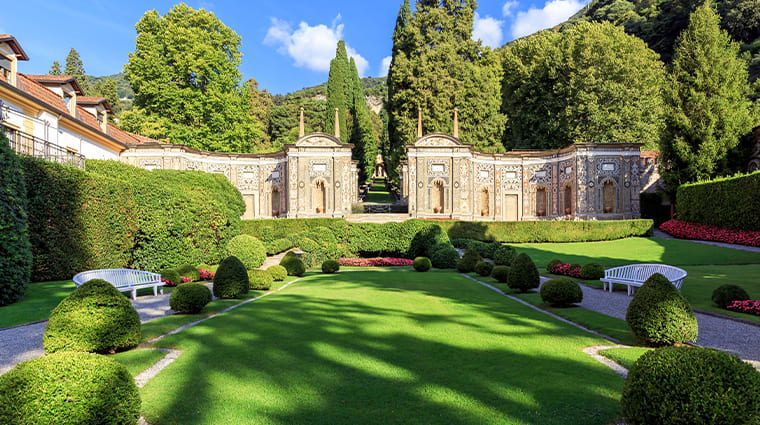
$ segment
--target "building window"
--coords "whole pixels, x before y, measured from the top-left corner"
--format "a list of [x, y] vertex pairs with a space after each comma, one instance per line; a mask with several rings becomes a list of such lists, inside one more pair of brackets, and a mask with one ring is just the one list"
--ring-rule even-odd
[[535, 194], [536, 200], [535, 204], [536, 206], [536, 216], [541, 217], [547, 215], [547, 192], [545, 188], [542, 187], [537, 189]]
[[0, 56], [0, 74], [1, 72], [6, 81], [10, 83], [11, 68], [11, 64], [10, 60], [9, 60], [3, 56]]
[[68, 109], [71, 109], [72, 96], [69, 93], [65, 92], [63, 94], [63, 100], [65, 104]]
[[104, 116], [104, 114], [102, 112], [98, 111], [97, 114], [97, 119], [98, 123], [103, 124]]

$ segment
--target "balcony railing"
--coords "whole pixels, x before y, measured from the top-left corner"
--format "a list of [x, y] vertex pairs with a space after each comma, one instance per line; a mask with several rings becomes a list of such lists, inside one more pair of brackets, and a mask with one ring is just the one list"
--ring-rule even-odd
[[9, 127], [0, 125], [0, 129], [6, 135], [9, 140], [11, 149], [19, 155], [26, 155], [52, 162], [77, 167], [81, 169], [85, 169], [85, 157], [80, 154], [50, 143], [45, 140]]

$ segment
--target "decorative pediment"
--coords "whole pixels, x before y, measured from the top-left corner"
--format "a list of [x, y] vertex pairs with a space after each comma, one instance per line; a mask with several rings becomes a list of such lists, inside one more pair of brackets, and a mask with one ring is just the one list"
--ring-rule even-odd
[[447, 147], [462, 146], [463, 144], [459, 139], [450, 135], [443, 133], [434, 133], [427, 135], [420, 138], [414, 143], [415, 146], [420, 147]]
[[299, 140], [294, 144], [299, 147], [304, 146], [331, 147], [338, 147], [344, 145], [339, 139], [326, 133], [313, 133], [303, 136]]

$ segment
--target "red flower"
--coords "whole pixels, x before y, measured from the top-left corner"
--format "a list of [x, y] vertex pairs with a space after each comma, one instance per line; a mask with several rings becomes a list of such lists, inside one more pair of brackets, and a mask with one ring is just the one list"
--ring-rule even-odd
[[553, 274], [557, 274], [564, 275], [576, 278], [580, 278], [580, 272], [581, 268], [577, 266], [573, 267], [568, 263], [561, 263], [554, 266], [551, 271]]
[[658, 226], [661, 230], [677, 238], [720, 242], [750, 246], [760, 247], [760, 232], [756, 231], [747, 231], [724, 228], [698, 223], [692, 223], [676, 220], [670, 220]]
[[727, 310], [756, 315], [760, 316], [760, 300], [750, 300], [738, 301], [733, 301], [733, 302], [726, 307]]
[[343, 266], [364, 267], [376, 267], [399, 266], [410, 266], [414, 263], [412, 260], [400, 258], [393, 258], [387, 257], [385, 258], [342, 258], [338, 260], [339, 265]]
[[209, 270], [203, 269], [199, 269], [200, 276], [200, 280], [207, 281], [213, 280], [214, 278], [214, 273], [210, 272]]

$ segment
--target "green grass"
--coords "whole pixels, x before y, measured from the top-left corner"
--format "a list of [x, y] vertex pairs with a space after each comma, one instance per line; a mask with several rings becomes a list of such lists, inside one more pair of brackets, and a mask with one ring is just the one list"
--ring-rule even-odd
[[601, 339], [546, 316], [453, 273], [415, 273], [407, 271], [355, 272], [310, 276], [281, 292], [246, 305], [160, 341], [157, 345], [184, 350], [182, 355], [141, 390], [144, 414], [149, 423], [166, 424], [245, 423], [270, 424], [301, 423], [350, 424], [428, 423], [445, 424], [609, 424], [620, 416], [619, 399], [624, 381], [607, 368], [581, 352], [582, 347], [606, 343]]
[[630, 370], [637, 359], [642, 355], [651, 350], [651, 348], [637, 347], [633, 347], [629, 348], [614, 348], [600, 351], [601, 355], [621, 365], [630, 371]]
[[760, 299], [760, 266], [691, 266], [684, 268], [688, 274], [681, 290], [682, 295], [687, 298], [692, 308], [729, 316], [760, 323], [760, 317], [748, 314], [730, 311], [720, 308], [712, 302], [711, 296], [714, 289], [724, 284], [737, 284], [746, 290], [752, 299]]
[[367, 196], [364, 199], [364, 203], [395, 203], [394, 199], [389, 192], [386, 187], [384, 179], [373, 179], [372, 185], [368, 192]]
[[28, 284], [24, 297], [19, 301], [10, 305], [0, 307], [0, 328], [2, 328], [24, 324], [47, 319], [54, 308], [67, 296], [76, 288], [72, 280], [65, 281], [53, 281]]
[[114, 360], [123, 365], [126, 366], [131, 376], [135, 376], [148, 368], [167, 354], [165, 352], [157, 350], [133, 350], [125, 352], [119, 353], [109, 356]]

